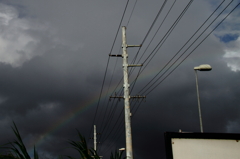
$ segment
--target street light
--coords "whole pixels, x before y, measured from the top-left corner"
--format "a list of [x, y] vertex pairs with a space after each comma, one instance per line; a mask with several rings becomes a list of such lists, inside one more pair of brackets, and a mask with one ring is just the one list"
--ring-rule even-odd
[[196, 85], [197, 93], [198, 105], [199, 113], [200, 127], [201, 133], [203, 133], [202, 119], [201, 114], [200, 101], [199, 94], [198, 85], [198, 81], [197, 70], [200, 71], [208, 71], [212, 70], [212, 67], [211, 66], [207, 64], [204, 64], [196, 67], [194, 67], [196, 79]]
[[119, 151], [125, 151], [125, 148], [120, 148]]

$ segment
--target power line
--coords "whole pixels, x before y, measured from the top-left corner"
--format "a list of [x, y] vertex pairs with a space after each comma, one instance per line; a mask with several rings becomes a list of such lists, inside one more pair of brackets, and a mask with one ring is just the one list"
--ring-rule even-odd
[[[226, 0], [223, 0], [218, 6], [212, 13], [202, 24], [188, 40], [175, 55], [170, 59], [158, 73], [138, 92], [140, 93], [156, 78], [170, 63], [180, 52], [188, 43], [198, 32], [206, 23], [213, 15], [220, 7], [223, 3]], [[150, 87], [159, 79], [165, 74], [162, 74]], [[176, 59], [175, 63], [174, 63], [167, 69], [169, 70], [172, 65], [176, 63], [177, 60]], [[164, 73], [165, 73], [168, 71], [166, 70]], [[193, 44], [192, 42], [191, 47]], [[180, 56], [181, 57], [184, 53]], [[209, 27], [211, 24], [208, 26]], [[204, 33], [203, 31], [202, 33]]]
[[[157, 15], [154, 20], [154, 21], [151, 26], [149, 30], [148, 31], [148, 32], [143, 41], [143, 43], [144, 43], [152, 28], [156, 21], [163, 9], [166, 3], [166, 0], [165, 2], [160, 9]], [[176, 2], [172, 3], [174, 4]], [[171, 8], [172, 8], [172, 7], [171, 6]], [[169, 12], [168, 11], [168, 13], [169, 13]], [[119, 83], [120, 85], [120, 82]], [[116, 88], [117, 88], [117, 87], [116, 86]], [[108, 134], [108, 136], [109, 136], [109, 135]], [[173, 6], [173, 5], [172, 5], [172, 6]]]
[[[213, 31], [217, 29], [222, 22], [235, 10], [240, 4], [239, 2], [231, 11], [232, 12], [227, 13], [229, 14], [223, 18], [214, 28], [201, 42], [187, 55], [174, 69], [174, 70], [171, 71], [162, 81], [158, 83], [158, 85], [162, 83], [177, 67], [183, 62], [188, 58], [186, 57], [189, 57], [191, 53], [193, 53], [202, 43], [203, 42], [204, 42], [209, 35], [212, 34]], [[133, 117], [135, 116], [137, 111], [138, 111], [140, 104], [141, 106], [142, 100], [138, 105], [136, 109], [134, 110], [136, 111], [131, 110], [133, 111], [133, 114], [132, 118]], [[228, 6], [220, 13], [218, 17], [221, 15], [232, 2], [230, 2]], [[153, 91], [156, 87], [150, 91], [145, 95], [147, 95]], [[223, 3], [222, 1], [221, 5]], [[136, 104], [135, 102], [135, 104], [134, 107]]]
[[[192, 51], [195, 51], [198, 46], [200, 46], [205, 39], [220, 25], [233, 11], [234, 10], [239, 6], [239, 4], [223, 19], [222, 20], [219, 24], [218, 22], [218, 24], [203, 40], [185, 57], [174, 69], [173, 67], [173, 70], [169, 73], [168, 74], [165, 78], [155, 85], [154, 88], [153, 88], [150, 90], [149, 91], [150, 87], [145, 91], [147, 94], [148, 95], [150, 93], [160, 84], [176, 69], [188, 56], [194, 52]], [[195, 41], [208, 29], [206, 28], [202, 34], [193, 42], [197, 42]], [[139, 106], [141, 103], [137, 106], [137, 109], [135, 109], [135, 113], [138, 110]], [[221, 15], [224, 10], [225, 12], [226, 7], [219, 15], [217, 18]], [[212, 22], [208, 27], [213, 24], [213, 22], [215, 22], [216, 19], [213, 21]], [[185, 48], [185, 45], [184, 45], [179, 52], [181, 51], [184, 46]], [[184, 52], [185, 53], [190, 47]], [[176, 60], [174, 64], [177, 62]], [[109, 137], [108, 135], [106, 139]], [[193, 37], [195, 35], [194, 33]], [[157, 82], [159, 80], [158, 78]], [[119, 129], [119, 127], [116, 128]], [[192, 42], [192, 44], [191, 47], [193, 44]], [[170, 66], [169, 68], [171, 68]], [[136, 103], [135, 104], [136, 106]], [[112, 129], [113, 131], [113, 128]]]
[[[165, 7], [167, 0], [165, 0], [163, 4], [159, 10], [156, 16], [149, 29], [147, 33], [142, 41], [141, 45], [142, 43], [142, 46], [150, 33], [157, 20], [159, 17], [159, 16], [162, 12], [164, 7]], [[133, 63], [135, 63], [136, 60], [138, 55], [141, 48], [142, 47], [140, 47], [137, 52], [137, 53], [134, 58], [132, 62]], [[134, 71], [133, 67], [130, 71], [130, 76], [132, 72], [133, 69]]]
[[[240, 4], [239, 2], [238, 5], [235, 6], [234, 9], [231, 10], [227, 15], [228, 16], [226, 16], [217, 24], [218, 25], [213, 28], [215, 29], [211, 29], [213, 30], [206, 35], [208, 36], [205, 36], [205, 38], [192, 50], [180, 63], [169, 73], [168, 74], [165, 78], [155, 85], [155, 87], [151, 89], [151, 90], [146, 93], [147, 96], [149, 93], [150, 93], [160, 84], [174, 71], [175, 71], [177, 67], [179, 67], [180, 64], [182, 64], [182, 62], [186, 60], [197, 48], [201, 45], [203, 41], [205, 41], [206, 38], [215, 30], [216, 30], [219, 25], [233, 12]], [[226, 8], [219, 14], [218, 18], [223, 12], [224, 12]], [[234, 2], [232, 0], [228, 5], [227, 8], [230, 4], [230, 3]]]
[[144, 69], [145, 69], [152, 59], [156, 54], [157, 52], [161, 47], [166, 40], [175, 28], [180, 20], [181, 20], [184, 15], [191, 5], [193, 1], [194, 0], [191, 0], [184, 9], [178, 17], [173, 24], [165, 34], [163, 38], [160, 41], [149, 55], [144, 61], [143, 63], [144, 65], [149, 58], [151, 59], [147, 62], [146, 66], [145, 64], [144, 66], [140, 73], [142, 73]]
[[131, 18], [132, 18], [133, 12], [134, 12], [137, 1], [137, 0], [135, 2], [132, 10], [130, 16], [126, 25], [127, 27], [129, 23]]
[[[154, 17], [154, 21], [152, 23], [145, 36], [144, 39], [143, 39], [141, 44], [143, 45], [148, 36], [157, 20], [163, 9], [166, 4], [167, 0], [165, 0], [163, 4], [159, 10], [155, 18]], [[133, 63], [134, 63], [136, 59], [141, 48], [142, 47], [140, 47], [137, 52], [137, 53], [134, 58], [132, 62]], [[118, 83], [116, 87], [113, 92], [114, 93], [115, 91], [119, 86], [123, 79], [122, 77], [121, 79]], [[130, 70], [129, 76], [131, 76], [132, 72], [132, 70], [134, 70], [132, 67]]]
[[[133, 13], [134, 12], [137, 1], [138, 0], [136, 0], [134, 4], [133, 8], [129, 17], [127, 24], [128, 25], [132, 17]], [[113, 72], [115, 71], [116, 66], [118, 59], [119, 58], [117, 58], [114, 68]], [[112, 74], [112, 75], [109, 86], [110, 87], [112, 81], [113, 75], [113, 73]], [[121, 81], [120, 81], [116, 88], [115, 89], [112, 94], [113, 94], [119, 85]], [[104, 120], [105, 118], [106, 115], [105, 114], [107, 113], [104, 113]], [[120, 49], [121, 49], [120, 47], [119, 51], [120, 53]], [[107, 96], [105, 99], [108, 98]], [[108, 108], [107, 106], [106, 111]], [[108, 90], [107, 93], [109, 90], [108, 88]]]
[[[132, 10], [129, 18], [127, 24], [128, 25], [132, 16], [133, 13], [137, 2], [137, 0], [135, 2]], [[104, 114], [103, 121], [102, 123], [104, 123], [104, 121], [108, 107], [109, 106], [107, 106], [106, 110]], [[106, 123], [102, 131], [104, 131], [106, 127], [106, 125], [109, 125], [107, 124]], [[117, 63], [117, 59], [115, 64], [114, 71]], [[109, 88], [111, 84], [111, 83], [110, 81]], [[115, 91], [117, 88], [116, 86]], [[109, 105], [109, 101], [108, 104], [107, 105]], [[120, 53], [120, 48], [119, 51]], [[112, 76], [113, 78], [113, 73]], [[111, 80], [112, 82], [112, 77]], [[115, 92], [114, 90], [113, 93]], [[110, 116], [112, 115], [107, 115]], [[101, 127], [102, 129], [102, 126]]]
[[[144, 60], [143, 64], [145, 63], [152, 54], [154, 55], [151, 57], [151, 58], [146, 65], [144, 65], [143, 69], [141, 68], [138, 73], [135, 80], [132, 82], [134, 83], [133, 86], [135, 86], [137, 80], [140, 75], [145, 69], [152, 59], [156, 54], [157, 52], [161, 47], [166, 40], [172, 32], [177, 25], [178, 23], [184, 15], [188, 9], [191, 5], [193, 1], [194, 0], [189, 1], [189, 2], [181, 13], [169, 29], [165, 34], [163, 37], [153, 50], [149, 55], [146, 60]], [[152, 53], [155, 51], [155, 53], [154, 54]], [[155, 50], [158, 49], [157, 50], [156, 52]], [[139, 59], [138, 63], [140, 61]], [[133, 88], [132, 89], [133, 91]]]
[[[97, 107], [95, 112], [93, 121], [92, 125], [94, 125], [94, 124], [98, 110], [102, 94], [103, 90], [104, 82], [105, 84], [106, 76], [107, 72], [110, 58], [110, 56], [109, 56], [107, 61], [107, 65], [105, 71], [103, 80], [101, 88], [100, 93], [98, 100]], [[124, 17], [129, 1], [130, 0], [128, 0], [125, 6], [125, 8], [119, 24], [116, 35], [115, 36], [112, 46], [110, 50], [110, 53], [108, 54], [111, 54], [117, 38], [119, 32], [120, 26], [121, 28], [122, 21]], [[89, 137], [90, 137], [92, 130], [93, 129], [91, 125], [91, 131], [90, 129]]]
[[[158, 12], [157, 15], [151, 25], [147, 33], [142, 42], [143, 43], [144, 43], [146, 39], [153, 27], [157, 20], [165, 5], [167, 1], [168, 0], [165, 0], [162, 6]], [[116, 89], [121, 82], [122, 80], [122, 78], [115, 89], [116, 91]], [[135, 1], [134, 7], [135, 9], [136, 2], [138, 1]], [[134, 11], [132, 11], [131, 16], [133, 12]], [[129, 20], [131, 17], [130, 15], [130, 17]], [[135, 58], [137, 57], [136, 55]]]
[[[215, 30], [216, 30], [217, 27], [232, 13], [239, 5], [239, 3], [236, 7], [235, 5], [235, 8], [230, 12], [229, 13], [225, 18], [223, 18], [221, 22], [219, 22], [217, 26], [202, 40], [188, 55], [173, 69], [163, 80], [159, 82], [157, 86], [156, 86], [150, 91], [145, 95], [148, 95], [150, 93], [160, 84], [176, 69], [184, 60], [186, 60], [187, 57], [190, 56], [191, 53], [200, 45], [201, 45], [202, 42]], [[205, 25], [205, 23], [216, 11], [223, 3], [225, 0], [221, 2], [221, 3], [209, 17], [204, 23]], [[217, 17], [218, 18], [226, 9], [233, 1], [229, 3], [225, 8]], [[140, 102], [134, 112], [134, 114], [136, 113], [139, 108], [139, 107], [141, 103]], [[208, 27], [216, 20], [216, 17], [214, 21], [212, 21], [212, 22]], [[186, 50], [185, 51], [186, 53]]]
[[[143, 53], [142, 55], [138, 61], [138, 63], [139, 63], [143, 56], [146, 52], [146, 51], [149, 47], [152, 42], [160, 29], [161, 28], [163, 23], [164, 23], [165, 20], [168, 16], [174, 5], [176, 1], [176, 0], [174, 2], [174, 4], [173, 2], [170, 8], [164, 18], [162, 22], [155, 33], [153, 37], [150, 41]], [[135, 80], [133, 82], [133, 86], [131, 90], [131, 92], [132, 92], [137, 80], [138, 76], [140, 75], [141, 69], [139, 69], [138, 73]]]

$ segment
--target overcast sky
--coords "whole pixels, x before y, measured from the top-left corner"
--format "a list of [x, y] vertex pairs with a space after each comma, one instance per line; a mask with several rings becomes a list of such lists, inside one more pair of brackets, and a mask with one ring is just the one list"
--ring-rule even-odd
[[[86, 137], [90, 147], [93, 147], [93, 141], [88, 138], [93, 136], [93, 125], [97, 124], [97, 132], [102, 133], [97, 137], [100, 143], [98, 147], [99, 153], [107, 159], [111, 152], [125, 146], [123, 106], [123, 100], [109, 100], [110, 95], [122, 96], [122, 57], [109, 57], [109, 54], [122, 54], [121, 47], [121, 26], [127, 26], [127, 44], [132, 45], [138, 45], [142, 44], [142, 48], [128, 48], [129, 62], [142, 63], [144, 67], [131, 69], [129, 77], [131, 95], [147, 95], [146, 99], [131, 100], [132, 117], [133, 154], [135, 158], [143, 159], [148, 158], [165, 158], [164, 132], [173, 131], [200, 132], [195, 77], [193, 68], [202, 64], [208, 64], [212, 65], [212, 71], [204, 72], [198, 72], [198, 76], [204, 132], [233, 133], [240, 133], [240, 83], [240, 52], [240, 23], [239, 19], [240, 11], [239, 7], [229, 14], [238, 4], [240, 0], [197, 0], [193, 1], [185, 0], [178, 1], [172, 0], [164, 1], [154, 0], [148, 1], [142, 0], [116, 1], [50, 0], [33, 1], [27, 0], [0, 0], [0, 130], [0, 143], [4, 144], [15, 139], [11, 127], [14, 120], [31, 154], [34, 144], [42, 158], [54, 158], [60, 155], [78, 155], [69, 147], [68, 140], [78, 140], [76, 128]], [[139, 69], [140, 73], [136, 83], [132, 82], [136, 79]], [[219, 25], [218, 25], [226, 16], [228, 17]]]

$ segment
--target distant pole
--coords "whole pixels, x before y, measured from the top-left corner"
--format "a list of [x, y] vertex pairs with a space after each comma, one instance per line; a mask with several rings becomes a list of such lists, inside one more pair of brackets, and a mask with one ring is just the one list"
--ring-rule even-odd
[[[95, 153], [94, 151], [94, 156], [92, 156], [94, 159], [95, 154], [96, 156], [97, 146], [97, 135], [100, 135], [100, 133], [97, 133], [96, 129], [96, 125], [94, 125], [94, 137], [90, 139], [94, 139], [94, 149]], [[103, 158], [103, 156], [98, 156], [101, 158]]]
[[94, 125], [94, 150], [97, 151], [97, 136], [96, 129], [96, 125]]

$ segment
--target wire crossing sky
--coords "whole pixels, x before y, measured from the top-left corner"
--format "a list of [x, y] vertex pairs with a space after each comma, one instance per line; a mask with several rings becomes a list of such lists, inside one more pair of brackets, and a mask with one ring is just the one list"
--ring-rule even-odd
[[[137, 94], [147, 94], [147, 95], [155, 89], [156, 89], [156, 85], [154, 86], [157, 82], [157, 86], [160, 84], [186, 59], [193, 51], [187, 56], [177, 65], [176, 66], [176, 61], [181, 60], [182, 55], [187, 52], [200, 37], [206, 32], [209, 27], [214, 26], [214, 22], [222, 15], [233, 2], [233, 1], [230, 2], [226, 4], [225, 1], [222, 1], [205, 21], [196, 31], [191, 37], [181, 48], [170, 60], [154, 77], [147, 85], [143, 87], [143, 89]], [[138, 78], [143, 71], [158, 52], [161, 47], [167, 39], [169, 35], [173, 32], [178, 23], [184, 15], [187, 10], [191, 5], [191, 3], [194, 1], [190, 1], [176, 20], [162, 39], [144, 61], [143, 64], [144, 64], [148, 61], [146, 65], [143, 68], [137, 76], [138, 77], [134, 80], [135, 84]], [[182, 54], [171, 64], [171, 62], [182, 50], [194, 37], [203, 27], [204, 29], [202, 32]], [[153, 22], [142, 43], [145, 41], [160, 14], [162, 10], [166, 4], [166, 0], [164, 2]], [[104, 143], [104, 142], [110, 135], [113, 131], [119, 121], [121, 114], [122, 116], [123, 109], [122, 109], [120, 114], [117, 119], [112, 129], [110, 129], [110, 133], [106, 133], [108, 134], [106, 138], [100, 143]], [[112, 105], [110, 108], [114, 107], [113, 111], [109, 111], [109, 117], [106, 124], [109, 126], [110, 122], [108, 121], [112, 121], [112, 119], [114, 115], [116, 110], [116, 106]], [[163, 23], [161, 23], [159, 27], [150, 42], [142, 55], [139, 60], [140, 61], [143, 56], [146, 52], [148, 47], [149, 47], [157, 33], [161, 27]], [[123, 130], [123, 118], [122, 121], [115, 130], [119, 130], [112, 134], [114, 134], [113, 138], [116, 138], [117, 135], [118, 137], [120, 126]], [[217, 26], [218, 26], [238, 7], [238, 3], [228, 14], [228, 15], [219, 22], [218, 22]], [[160, 82], [158, 82], [163, 76], [167, 71], [171, 70], [172, 67], [176, 67], [165, 76]], [[200, 42], [198, 46], [214, 31], [217, 27], [216, 27], [212, 29], [212, 30], [205, 38], [205, 39]], [[205, 25], [210, 19], [213, 15], [216, 16], [214, 18], [208, 26]], [[166, 71], [159, 77], [157, 76], [167, 67]], [[156, 77], [158, 77], [155, 81], [151, 84], [151, 83]], [[214, 14], [219, 11], [220, 13], [217, 15], [214, 15]], [[137, 111], [140, 105], [141, 104], [139, 104], [135, 112]], [[104, 118], [105, 118], [107, 110], [105, 113]], [[104, 131], [106, 126], [104, 126], [103, 133]], [[136, 55], [134, 61], [132, 62], [136, 61]], [[134, 103], [134, 107], [135, 106], [137, 102]], [[109, 150], [110, 147], [105, 148]], [[144, 88], [146, 90], [143, 92]], [[167, 18], [165, 17], [164, 21]], [[220, 7], [224, 7], [223, 9]], [[194, 50], [197, 48], [196, 46]], [[150, 60], [148, 60], [149, 58], [150, 56]], [[172, 4], [175, 4], [175, 0], [174, 3]], [[150, 87], [155, 86], [152, 88]], [[100, 140], [102, 137], [101, 135]], [[171, 6], [170, 9], [172, 8]], [[139, 50], [137, 53], [138, 54]], [[108, 104], [109, 106], [109, 101]]]
[[47, 158], [55, 158], [61, 155], [67, 155], [71, 154], [75, 157], [79, 157], [76, 151], [69, 149], [68, 140], [78, 140], [76, 128], [87, 139], [89, 146], [93, 148], [93, 140], [87, 138], [93, 137], [93, 125], [97, 125], [97, 132], [101, 134], [97, 136], [98, 143], [98, 153], [107, 159], [113, 151], [125, 147], [123, 100], [113, 99], [109, 100], [109, 96], [123, 96], [122, 79], [123, 81], [122, 58], [108, 56], [122, 54], [122, 38], [121, 27], [126, 26], [127, 45], [143, 45], [139, 48], [127, 48], [129, 64], [144, 64], [141, 68], [129, 68], [129, 79], [131, 96], [146, 95], [146, 99], [130, 99], [132, 118], [133, 156], [137, 158], [146, 158], [150, 155], [155, 158], [165, 158], [164, 132], [171, 131], [199, 132], [199, 125], [194, 71], [193, 68], [202, 64], [210, 64], [213, 69], [208, 72], [199, 72], [199, 90], [201, 102], [204, 132], [239, 133], [240, 120], [239, 91], [240, 66], [239, 59], [240, 42], [239, 15], [239, 0], [200, 0], [196, 1], [190, 0], [175, 1], [177, 0], [149, 1], [139, 0], [111, 1], [71, 1], [44, 0], [38, 1], [16, 0], [1, 0], [0, 5], [0, 97], [1, 115], [0, 126], [2, 131], [0, 141], [4, 144], [14, 139], [14, 135], [11, 131], [12, 121], [15, 122], [29, 151], [32, 152], [34, 144], [40, 155]]

